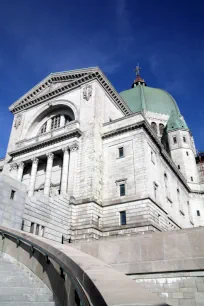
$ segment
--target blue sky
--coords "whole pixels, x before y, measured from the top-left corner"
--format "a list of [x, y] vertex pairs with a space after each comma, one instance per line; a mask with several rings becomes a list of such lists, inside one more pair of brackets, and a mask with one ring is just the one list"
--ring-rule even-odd
[[0, 138], [0, 157], [4, 156], [6, 149], [13, 117], [8, 110], [8, 106], [51, 72], [62, 71], [99, 65], [119, 92], [130, 87], [134, 77], [134, 68], [138, 62], [143, 69], [141, 73], [149, 86], [163, 88], [170, 92], [176, 100], [194, 136], [198, 150], [204, 150], [204, 79], [203, 75], [204, 67], [204, 1], [172, 0], [148, 0], [144, 1], [132, 0], [79, 0], [75, 1], [53, 0], [17, 0], [2, 1], [0, 13], [0, 124], [2, 131]]

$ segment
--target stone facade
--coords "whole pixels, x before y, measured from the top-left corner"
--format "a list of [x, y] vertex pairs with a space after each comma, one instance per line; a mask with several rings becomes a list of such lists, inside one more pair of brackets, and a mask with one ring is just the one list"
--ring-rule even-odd
[[[27, 197], [25, 202], [24, 225], [24, 230], [42, 235], [50, 239], [60, 241], [63, 236], [71, 240], [86, 239], [98, 239], [102, 237], [124, 235], [148, 231], [167, 231], [199, 225], [204, 225], [203, 200], [203, 190], [199, 178], [195, 158], [195, 151], [189, 131], [177, 131], [182, 138], [185, 132], [186, 140], [185, 146], [179, 142], [177, 148], [171, 147], [172, 135], [168, 134], [170, 151], [166, 151], [161, 143], [161, 131], [155, 133], [150, 124], [154, 121], [158, 124], [166, 124], [168, 120], [167, 115], [148, 112], [132, 113], [127, 105], [98, 68], [93, 68], [63, 73], [52, 74], [40, 83], [11, 106], [10, 110], [15, 114], [6, 156], [2, 164], [4, 174], [25, 184], [27, 191]], [[178, 162], [181, 166], [181, 172], [178, 168]], [[121, 221], [122, 214], [126, 221]], [[120, 194], [123, 187], [124, 194]], [[194, 178], [193, 183], [190, 176]]]

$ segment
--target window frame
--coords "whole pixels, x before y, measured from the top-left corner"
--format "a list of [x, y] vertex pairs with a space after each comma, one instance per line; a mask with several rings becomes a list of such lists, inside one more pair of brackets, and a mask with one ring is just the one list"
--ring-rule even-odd
[[[118, 147], [118, 158], [123, 158], [124, 156], [124, 147], [122, 146], [123, 147]], [[122, 156], [121, 154], [122, 151]]]
[[17, 191], [12, 189], [10, 193], [10, 200], [14, 200], [16, 192]]
[[177, 137], [175, 136], [172, 137], [173, 140], [173, 144], [177, 144]]
[[120, 222], [120, 226], [123, 226], [127, 224], [126, 211], [124, 210], [119, 212]]
[[[123, 182], [119, 184], [119, 191], [120, 197], [127, 195], [126, 194], [126, 186], [125, 182]], [[122, 185], [124, 189], [124, 191], [122, 194], [121, 190], [122, 192]]]

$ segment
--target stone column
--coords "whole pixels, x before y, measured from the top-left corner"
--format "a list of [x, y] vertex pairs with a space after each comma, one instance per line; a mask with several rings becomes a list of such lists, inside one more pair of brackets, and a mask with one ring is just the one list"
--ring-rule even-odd
[[74, 143], [74, 144], [70, 146], [70, 158], [69, 167], [68, 184], [68, 195], [69, 197], [73, 196], [74, 190], [75, 174], [76, 170], [77, 154], [78, 148], [79, 148], [77, 143]]
[[50, 132], [51, 130], [51, 119], [50, 117], [47, 121], [47, 125], [46, 132]]
[[15, 178], [17, 177], [17, 164], [15, 163], [11, 164], [10, 163], [10, 167], [11, 175], [14, 179]]
[[34, 193], [35, 184], [37, 171], [39, 159], [35, 157], [31, 160], [33, 161], [32, 164], [31, 175], [30, 179], [29, 188], [28, 196], [32, 196]]
[[63, 149], [63, 153], [64, 151], [63, 158], [63, 163], [62, 172], [61, 189], [61, 194], [66, 194], [67, 192], [68, 173], [69, 171], [69, 149], [70, 148], [66, 147], [64, 148]]
[[54, 155], [53, 153], [48, 153], [47, 156], [47, 163], [45, 179], [44, 190], [44, 194], [48, 196], [49, 196], [50, 191], [50, 187], [51, 181], [52, 170]]
[[65, 125], [65, 117], [66, 116], [62, 115], [60, 117], [60, 127], [64, 127]]
[[25, 164], [22, 162], [21, 161], [18, 165], [18, 169], [17, 180], [22, 181], [24, 166]]

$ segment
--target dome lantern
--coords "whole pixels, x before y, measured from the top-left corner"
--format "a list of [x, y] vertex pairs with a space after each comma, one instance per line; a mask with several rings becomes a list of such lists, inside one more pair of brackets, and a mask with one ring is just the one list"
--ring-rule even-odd
[[141, 85], [146, 86], [146, 84], [144, 80], [144, 78], [143, 80], [140, 76], [140, 70], [143, 69], [139, 67], [139, 64], [138, 64], [135, 69], [134, 71], [136, 72], [136, 78], [133, 83], [132, 86], [132, 88], [137, 87], [135, 86]]

